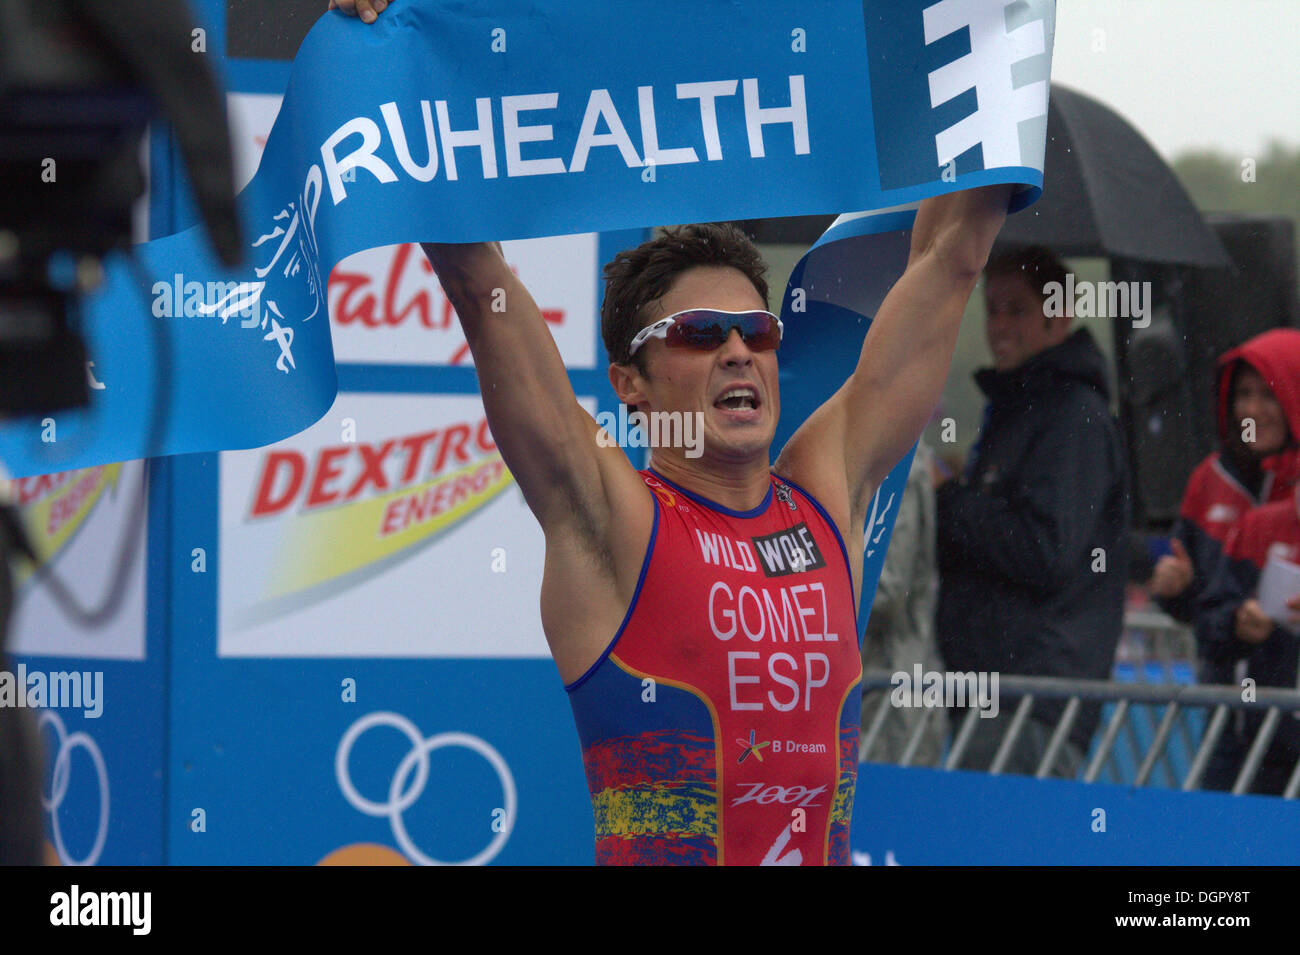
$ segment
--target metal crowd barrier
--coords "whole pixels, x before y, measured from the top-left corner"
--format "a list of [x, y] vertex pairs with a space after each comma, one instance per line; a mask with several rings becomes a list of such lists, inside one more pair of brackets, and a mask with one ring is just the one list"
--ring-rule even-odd
[[[1137, 705], [1165, 707], [1150, 745], [1146, 747], [1132, 784], [1148, 786], [1159, 766], [1172, 775], [1169, 764], [1169, 745], [1177, 730], [1196, 751], [1186, 772], [1174, 785], [1184, 791], [1197, 790], [1209, 760], [1226, 726], [1231, 710], [1265, 710], [1265, 718], [1248, 750], [1231, 792], [1238, 794], [1248, 792], [1283, 716], [1300, 712], [1300, 690], [1260, 687], [1251, 702], [1243, 702], [1241, 687], [1200, 685], [1139, 683], [1018, 676], [999, 673], [999, 697], [1020, 700], [988, 772], [1002, 773], [1037, 699], [1063, 699], [1067, 701], [1034, 776], [1046, 778], [1085, 700], [1115, 704], [1081, 778], [1085, 782], [1096, 782], [1115, 751], [1116, 740], [1130, 723], [1130, 714]], [[978, 708], [970, 707], [956, 732], [942, 767], [949, 771], [958, 767], [980, 716]], [[888, 691], [883, 694], [862, 741], [862, 752], [868, 756], [893, 707]], [[933, 711], [926, 709], [914, 729], [897, 765], [910, 766]], [[863, 692], [892, 687], [892, 674], [876, 670], [863, 675]], [[1189, 712], [1213, 710], [1196, 746], [1197, 729], [1188, 725]], [[1296, 763], [1281, 796], [1293, 800], [1300, 789], [1300, 760]]]
[[1195, 637], [1191, 628], [1156, 610], [1128, 611], [1125, 616], [1123, 633], [1116, 652], [1116, 667], [1131, 667], [1138, 682], [1158, 682], [1169, 683], [1190, 682], [1196, 666], [1197, 656]]

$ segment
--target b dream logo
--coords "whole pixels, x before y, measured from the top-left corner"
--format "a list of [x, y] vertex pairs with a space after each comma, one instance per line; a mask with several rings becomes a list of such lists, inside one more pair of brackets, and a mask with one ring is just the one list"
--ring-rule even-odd
[[377, 562], [398, 558], [469, 518], [513, 482], [483, 416], [415, 433], [392, 436], [373, 442], [347, 441], [307, 451], [280, 448], [263, 454], [258, 465], [244, 522], [272, 519], [283, 521], [280, 555], [262, 588], [264, 600], [285, 597], [371, 570]]

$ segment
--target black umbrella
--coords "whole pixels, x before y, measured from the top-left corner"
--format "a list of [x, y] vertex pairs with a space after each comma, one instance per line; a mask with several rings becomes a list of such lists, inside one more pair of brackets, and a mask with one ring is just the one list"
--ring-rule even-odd
[[1116, 256], [1148, 261], [1206, 266], [1228, 266], [1231, 260], [1171, 169], [1129, 123], [1103, 103], [1053, 83], [1048, 114], [1044, 193], [1040, 200], [1022, 212], [1009, 217], [998, 239], [1003, 243], [1044, 245], [1065, 256]]

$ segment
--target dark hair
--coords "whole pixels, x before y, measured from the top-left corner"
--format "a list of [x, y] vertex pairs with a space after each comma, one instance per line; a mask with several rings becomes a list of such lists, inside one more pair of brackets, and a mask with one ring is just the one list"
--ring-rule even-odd
[[622, 364], [634, 362], [644, 374], [643, 351], [629, 356], [630, 340], [647, 324], [645, 309], [666, 294], [680, 274], [697, 266], [725, 266], [737, 269], [749, 279], [767, 307], [768, 287], [763, 276], [767, 269], [756, 246], [740, 228], [730, 223], [706, 223], [667, 228], [659, 235], [635, 248], [621, 252], [603, 268], [607, 287], [601, 310], [601, 331], [605, 347], [612, 362]]
[[985, 276], [1021, 276], [1037, 296], [1044, 301], [1048, 298], [1043, 286], [1055, 281], [1063, 291], [1066, 285], [1067, 269], [1058, 257], [1047, 248], [1040, 246], [1006, 248], [995, 251], [990, 257], [985, 268]]

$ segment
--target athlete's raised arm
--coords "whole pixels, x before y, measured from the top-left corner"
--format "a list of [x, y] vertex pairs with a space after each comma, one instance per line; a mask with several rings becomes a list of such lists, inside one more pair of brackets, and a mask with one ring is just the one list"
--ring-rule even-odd
[[624, 483], [645, 493], [634, 469], [620, 448], [602, 446], [597, 440], [599, 426], [578, 403], [560, 353], [530, 293], [509, 267], [498, 243], [456, 244], [428, 244], [422, 246], [459, 318], [474, 360], [487, 418], [493, 437], [535, 516], [548, 535], [581, 519], [583, 532], [597, 544], [608, 524], [609, 508], [604, 495], [610, 484]]
[[797, 430], [781, 453], [775, 471], [802, 481], [814, 494], [821, 495], [837, 520], [849, 519], [849, 530], [859, 532], [872, 496], [884, 478], [918, 438], [939, 399], [952, 361], [962, 313], [989, 255], [994, 240], [1003, 223], [1013, 187], [1008, 185], [965, 190], [925, 200], [920, 205], [913, 228], [907, 269], [880, 306], [866, 337], [857, 366], [844, 385]]
[[[549, 539], [555, 531], [580, 524], [586, 544], [603, 545], [609, 509], [603, 498], [610, 485], [627, 488], [625, 495], [646, 497], [638, 477], [620, 448], [602, 446], [595, 440], [600, 428], [576, 400], [562, 358], [531, 295], [507, 265], [498, 242], [466, 244], [423, 244], [424, 250], [458, 316], [475, 363], [489, 425], [504, 460]], [[386, 0], [331, 0], [330, 7], [372, 23], [388, 6]]]
[[[562, 678], [568, 683], [580, 676], [605, 650], [632, 600], [653, 524], [654, 506], [649, 490], [620, 447], [609, 441], [599, 442], [600, 426], [578, 402], [559, 351], [531, 295], [508, 266], [499, 243], [430, 244], [422, 245], [458, 317], [473, 357], [487, 419], [496, 444], [546, 537], [546, 551], [541, 598], [543, 627]], [[332, 0], [331, 6], [371, 24], [392, 3], [381, 0]]]

